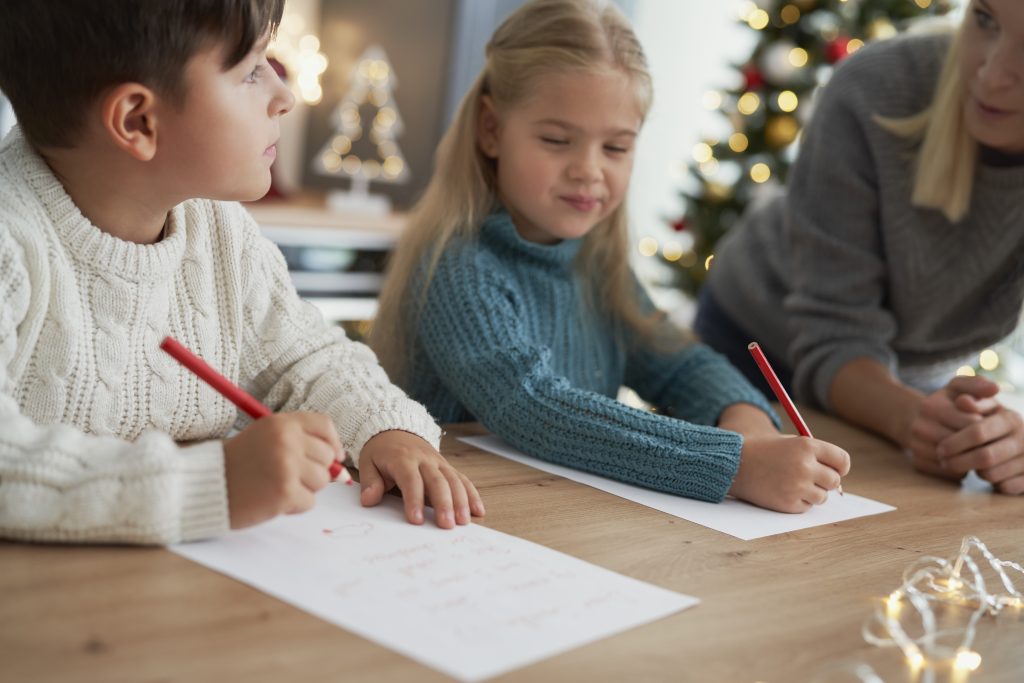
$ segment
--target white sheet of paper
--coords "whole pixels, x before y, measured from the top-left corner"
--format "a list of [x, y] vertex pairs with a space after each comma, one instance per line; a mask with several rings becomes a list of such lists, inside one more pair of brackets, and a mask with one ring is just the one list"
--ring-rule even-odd
[[318, 493], [316, 507], [306, 514], [280, 517], [267, 523], [213, 540], [171, 546], [173, 552], [252, 586], [308, 612], [463, 681], [479, 681], [691, 607], [700, 600], [627, 577], [533, 543], [475, 524], [446, 531], [428, 524], [418, 527], [406, 523], [399, 500], [388, 495], [378, 508], [361, 508], [358, 488], [334, 484]]
[[727, 499], [720, 503], [710, 503], [659, 492], [553, 464], [527, 455], [509, 445], [498, 437], [490, 435], [458, 438], [465, 443], [515, 461], [595, 488], [744, 540], [748, 540], [895, 510], [892, 506], [848, 493], [843, 496], [831, 494], [826, 503], [801, 514], [782, 513], [768, 510], [734, 499]]

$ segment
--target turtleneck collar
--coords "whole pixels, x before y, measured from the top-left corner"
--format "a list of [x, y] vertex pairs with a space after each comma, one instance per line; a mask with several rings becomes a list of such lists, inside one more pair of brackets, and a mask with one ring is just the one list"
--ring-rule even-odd
[[979, 159], [982, 164], [990, 167], [1001, 168], [1017, 168], [1024, 167], [1024, 153], [1009, 153], [993, 148], [982, 145], [979, 145]]
[[548, 245], [527, 241], [520, 236], [511, 218], [505, 209], [499, 207], [485, 219], [481, 229], [481, 238], [505, 250], [511, 251], [535, 261], [559, 267], [568, 267], [572, 265], [582, 244], [582, 239], [563, 240], [559, 243]]

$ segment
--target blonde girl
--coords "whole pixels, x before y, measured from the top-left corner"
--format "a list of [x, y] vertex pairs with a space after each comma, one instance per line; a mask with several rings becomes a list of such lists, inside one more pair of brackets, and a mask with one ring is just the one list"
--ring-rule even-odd
[[[642, 49], [627, 22], [611, 4], [586, 0], [539, 0], [526, 4], [499, 27], [488, 46], [486, 65], [467, 95], [439, 148], [435, 173], [394, 256], [372, 339], [390, 375], [443, 422], [474, 420], [535, 457], [657, 490], [715, 502], [730, 494], [773, 509], [797, 512], [823, 502], [848, 468], [848, 454], [825, 441], [780, 436], [767, 403], [724, 359], [672, 329], [644, 294], [627, 262], [627, 217], [623, 203], [632, 168], [635, 140], [651, 102], [651, 84]], [[613, 398], [624, 383], [660, 409], [657, 414], [625, 406]]]

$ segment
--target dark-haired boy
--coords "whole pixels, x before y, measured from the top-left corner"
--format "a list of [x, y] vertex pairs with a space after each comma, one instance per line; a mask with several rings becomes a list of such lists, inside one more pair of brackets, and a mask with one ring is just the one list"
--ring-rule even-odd
[[[372, 505], [395, 483], [402, 489], [408, 520], [422, 522], [424, 497], [429, 498], [441, 527], [467, 523], [484, 508], [471, 482], [448, 465], [436, 448], [440, 432], [426, 411], [390, 383], [369, 350], [327, 327], [313, 307], [297, 298], [281, 256], [236, 201], [257, 199], [268, 190], [281, 117], [292, 107], [293, 97], [266, 62], [266, 45], [281, 16], [282, 2], [140, 0], [6, 2], [0, 29], [0, 84], [21, 123], [0, 146], [0, 536], [39, 541], [166, 543], [211, 536], [312, 507], [315, 492], [328, 483], [328, 464], [347, 451], [361, 472], [363, 504]], [[186, 344], [279, 414], [245, 425], [234, 407], [157, 349], [168, 333]]]

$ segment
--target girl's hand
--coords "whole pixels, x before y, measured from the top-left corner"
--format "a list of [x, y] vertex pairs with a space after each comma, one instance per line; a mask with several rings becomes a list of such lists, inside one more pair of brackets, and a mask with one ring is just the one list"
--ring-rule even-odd
[[375, 506], [381, 501], [385, 493], [397, 484], [402, 493], [407, 520], [414, 524], [423, 524], [425, 497], [435, 510], [435, 522], [440, 527], [448, 529], [470, 523], [471, 515], [482, 516], [486, 513], [482, 501], [475, 487], [467, 477], [449, 465], [445, 458], [425, 441], [414, 434], [398, 430], [391, 430], [379, 433], [366, 442], [360, 454], [359, 465], [362, 504], [367, 507]]
[[941, 466], [947, 471], [961, 477], [973, 468], [980, 476], [994, 485], [1000, 492], [1017, 495], [1024, 493], [1024, 420], [1019, 413], [997, 404], [995, 408], [987, 411], [975, 422], [940, 441], [935, 449]]
[[776, 435], [744, 435], [740, 466], [729, 493], [735, 497], [772, 510], [791, 513], [803, 512], [827, 500], [828, 492], [839, 487], [841, 477], [849, 473], [850, 461], [848, 453], [835, 445], [814, 438]]
[[[999, 391], [996, 384], [980, 377], [956, 377], [944, 387], [925, 398], [910, 426], [910, 453], [914, 467], [924, 473], [956, 481], [960, 481], [970, 468], [962, 469], [957, 462], [954, 467], [940, 455], [938, 449], [939, 444], [959, 432], [983, 421], [986, 415], [1001, 407], [993, 397]], [[970, 437], [964, 437], [953, 444], [964, 444], [970, 441]], [[973, 443], [975, 448], [981, 443]]]

